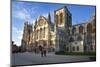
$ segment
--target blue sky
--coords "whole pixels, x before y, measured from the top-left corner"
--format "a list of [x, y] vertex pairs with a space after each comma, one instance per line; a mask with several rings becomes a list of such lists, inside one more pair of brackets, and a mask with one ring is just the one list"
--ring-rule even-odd
[[12, 40], [16, 42], [15, 43], [19, 46], [21, 45], [21, 41], [23, 32], [24, 22], [27, 21], [28, 21], [34, 25], [35, 20], [39, 18], [40, 14], [41, 15], [45, 17], [49, 16], [48, 15], [49, 12], [51, 15], [52, 22], [54, 23], [54, 11], [64, 6], [67, 6], [68, 9], [72, 15], [72, 22], [73, 26], [75, 24], [83, 23], [83, 21], [87, 21], [91, 19], [90, 18], [95, 14], [95, 6], [84, 6], [78, 5], [62, 4], [56, 4], [44, 3], [28, 2], [24, 2], [12, 1]]

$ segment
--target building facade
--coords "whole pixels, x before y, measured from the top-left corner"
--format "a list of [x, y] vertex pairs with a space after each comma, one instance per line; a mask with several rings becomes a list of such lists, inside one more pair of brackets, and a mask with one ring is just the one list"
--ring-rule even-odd
[[39, 46], [44, 46], [42, 47], [46, 46], [49, 52], [50, 51], [60, 51], [77, 52], [91, 52], [96, 51], [96, 17], [94, 16], [87, 22], [85, 22], [80, 24], [72, 25], [72, 15], [69, 10], [68, 10], [66, 6], [63, 7], [59, 9], [54, 11], [54, 22], [55, 23], [51, 22], [51, 18], [50, 14], [48, 14], [48, 18], [46, 18], [43, 16], [41, 16], [37, 19], [36, 19], [34, 27], [33, 25], [26, 22], [25, 21], [24, 28], [22, 42], [22, 49], [29, 51], [34, 51], [34, 49], [37, 49], [38, 51]]
[[32, 37], [33, 33], [32, 35], [33, 29], [33, 28], [32, 24], [30, 24], [27, 22], [25, 22], [24, 25], [23, 35], [21, 43], [22, 51], [26, 51], [26, 50], [30, 51], [31, 47], [30, 49], [31, 45], [30, 42], [32, 39]]
[[66, 45], [66, 51], [73, 52], [95, 52], [96, 50], [96, 18], [94, 15], [93, 18], [88, 21], [89, 22], [74, 25], [71, 27], [71, 36], [69, 38], [69, 43], [70, 44]]

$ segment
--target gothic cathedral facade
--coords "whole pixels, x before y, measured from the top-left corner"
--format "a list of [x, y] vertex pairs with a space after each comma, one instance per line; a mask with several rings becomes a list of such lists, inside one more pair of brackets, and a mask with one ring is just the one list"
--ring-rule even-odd
[[29, 24], [28, 22], [25, 22], [24, 26], [22, 42], [22, 49], [28, 51], [34, 51], [34, 49], [37, 49], [38, 51], [38, 47], [41, 45], [42, 46], [46, 46], [49, 52], [50, 51], [60, 51], [77, 52], [91, 52], [96, 51], [96, 26], [95, 28], [96, 24], [96, 18], [94, 15], [89, 22], [73, 25], [72, 24], [72, 15], [66, 6], [63, 7], [59, 9], [54, 11], [54, 24], [51, 20], [51, 18], [50, 14], [48, 14], [48, 18], [43, 17], [45, 16], [40, 16], [38, 20], [37, 18], [33, 27], [33, 24]]

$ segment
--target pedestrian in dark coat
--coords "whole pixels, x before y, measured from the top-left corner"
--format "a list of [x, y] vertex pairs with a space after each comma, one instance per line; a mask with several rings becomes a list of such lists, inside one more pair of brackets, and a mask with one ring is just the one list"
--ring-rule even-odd
[[43, 56], [43, 48], [40, 44], [39, 49], [41, 53], [42, 58]]
[[43, 48], [43, 54], [46, 58], [47, 47], [45, 45]]

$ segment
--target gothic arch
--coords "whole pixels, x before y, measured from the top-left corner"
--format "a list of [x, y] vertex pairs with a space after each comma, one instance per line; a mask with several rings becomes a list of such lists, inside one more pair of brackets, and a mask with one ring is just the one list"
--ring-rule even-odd
[[54, 20], [56, 20], [56, 24], [58, 24], [58, 15], [56, 15], [56, 19]]
[[72, 34], [75, 34], [76, 30], [76, 27], [73, 27], [72, 30]]
[[88, 33], [92, 33], [92, 24], [90, 23], [88, 23], [87, 27], [87, 31]]
[[72, 37], [70, 37], [69, 42], [73, 42], [74, 40], [74, 38]]
[[42, 28], [40, 28], [40, 38], [42, 38]]
[[90, 44], [92, 43], [92, 36], [91, 35], [87, 35], [87, 43]]
[[43, 29], [43, 36], [45, 39], [45, 26]]
[[81, 26], [83, 25], [79, 26], [79, 33], [83, 33], [83, 26]]
[[78, 36], [77, 39], [79, 41], [83, 40], [82, 39], [82, 36]]
[[63, 22], [63, 13], [60, 13], [60, 20], [59, 24], [62, 24]]
[[48, 22], [46, 18], [44, 16], [40, 16], [40, 17], [37, 22], [37, 25], [40, 26], [44, 25]]

